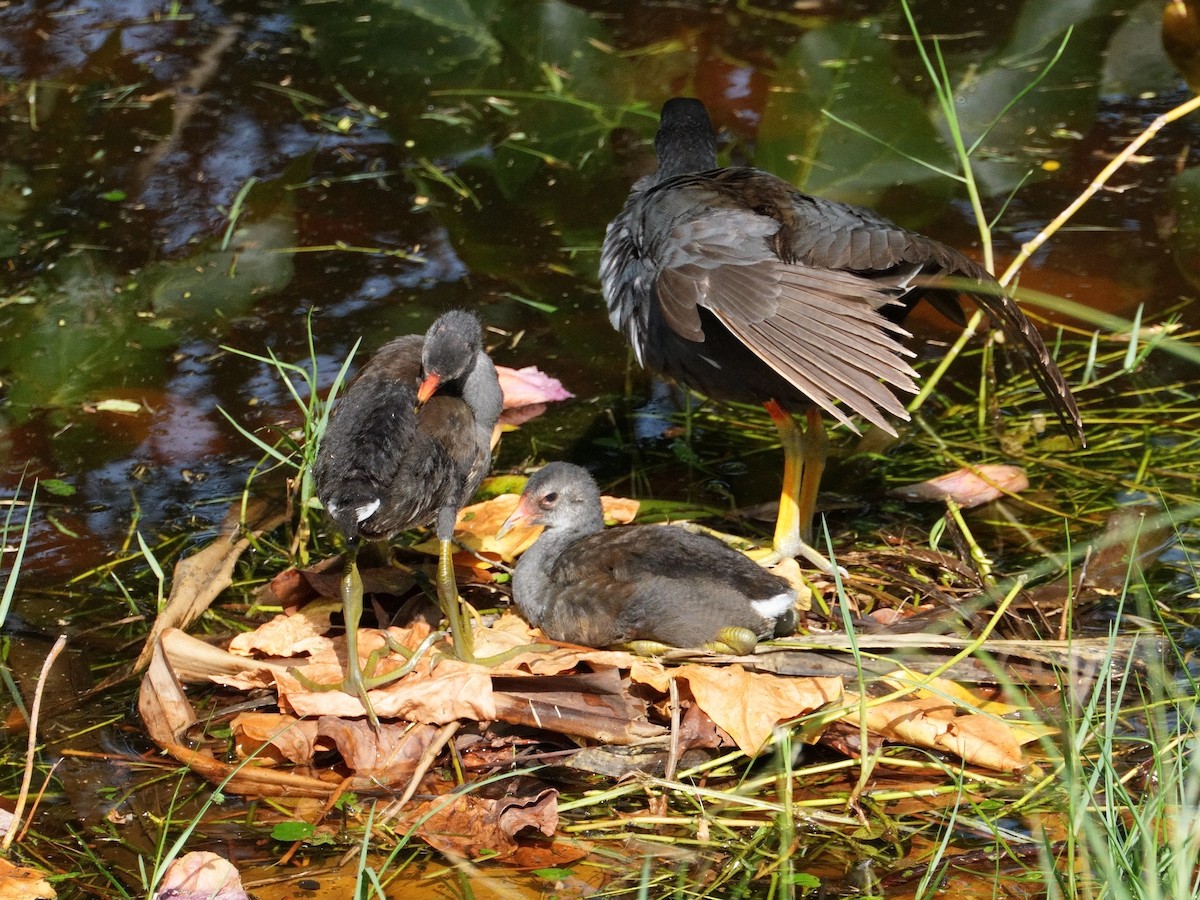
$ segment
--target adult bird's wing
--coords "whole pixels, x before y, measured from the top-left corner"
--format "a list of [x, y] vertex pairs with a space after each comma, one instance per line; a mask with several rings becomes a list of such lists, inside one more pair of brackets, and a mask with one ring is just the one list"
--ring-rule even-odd
[[[880, 282], [881, 288], [899, 298], [905, 312], [922, 299], [929, 299], [941, 312], [962, 323], [961, 311], [957, 306], [957, 295], [966, 294], [982, 309], [994, 326], [1000, 328], [1010, 346], [1022, 357], [1068, 433], [1080, 444], [1084, 443], [1081, 419], [1075, 399], [1036, 328], [990, 273], [972, 260], [945, 244], [906, 230], [871, 211], [793, 192], [792, 215], [786, 240], [788, 250], [800, 263], [849, 271]], [[937, 279], [950, 275], [979, 282], [980, 290], [936, 287]]]
[[644, 234], [655, 236], [646, 248], [657, 269], [656, 292], [664, 321], [679, 335], [695, 342], [704, 340], [700, 309], [707, 309], [734, 336], [799, 391], [839, 421], [853, 428], [852, 421], [837, 404], [894, 434], [887, 417], [908, 418], [893, 389], [915, 392], [914, 374], [904, 358], [913, 355], [897, 340], [907, 334], [880, 311], [895, 300], [886, 287], [855, 273], [810, 266], [780, 258], [775, 249], [781, 226], [777, 220], [752, 210], [725, 204], [702, 177], [682, 176], [655, 189], [661, 201], [648, 206]]

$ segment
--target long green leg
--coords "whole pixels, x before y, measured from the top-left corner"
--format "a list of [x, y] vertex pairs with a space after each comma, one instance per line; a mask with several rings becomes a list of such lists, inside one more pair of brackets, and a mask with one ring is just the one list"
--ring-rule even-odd
[[373, 727], [378, 729], [379, 723], [368, 696], [368, 682], [359, 663], [358, 648], [358, 629], [363, 609], [363, 587], [357, 564], [358, 545], [355, 541], [349, 547], [346, 554], [344, 573], [340, 585], [340, 591], [345, 626], [347, 659], [343, 679], [340, 683], [320, 684], [314, 682], [296, 668], [289, 669], [290, 673], [307, 689], [317, 691], [341, 690], [357, 697], [364, 708]]
[[[552, 645], [544, 644], [521, 645], [491, 656], [480, 658], [475, 657], [472, 616], [476, 615], [458, 595], [453, 566], [453, 545], [450, 537], [439, 534], [439, 558], [436, 580], [436, 588], [439, 605], [448, 622], [452, 637], [455, 657], [462, 661], [487, 667], [497, 665], [524, 652], [545, 652], [553, 649]], [[452, 533], [451, 527], [446, 532]]]
[[439, 538], [439, 558], [436, 579], [436, 588], [439, 605], [449, 624], [455, 656], [460, 660], [467, 662], [475, 662], [473, 638], [473, 633], [470, 620], [464, 621], [455, 579], [453, 565], [453, 546], [450, 538]]
[[345, 627], [347, 659], [342, 689], [358, 697], [363, 706], [373, 727], [378, 729], [379, 723], [368, 696], [368, 689], [359, 660], [358, 649], [358, 631], [363, 609], [363, 587], [357, 564], [357, 545], [348, 550], [345, 570], [340, 587]]
[[[388, 684], [411, 672], [422, 656], [442, 635], [441, 631], [432, 633], [411, 653], [390, 639], [385, 647], [372, 652], [365, 667], [359, 664], [358, 631], [363, 609], [363, 587], [357, 564], [357, 544], [348, 548], [340, 590], [345, 624], [347, 657], [345, 673], [341, 682], [321, 684], [312, 681], [296, 667], [288, 670], [306, 689], [319, 692], [337, 690], [356, 696], [364, 708], [370, 722], [376, 730], [380, 725], [368, 695], [368, 691]], [[390, 649], [407, 657], [406, 664], [381, 676], [373, 676], [378, 663]]]

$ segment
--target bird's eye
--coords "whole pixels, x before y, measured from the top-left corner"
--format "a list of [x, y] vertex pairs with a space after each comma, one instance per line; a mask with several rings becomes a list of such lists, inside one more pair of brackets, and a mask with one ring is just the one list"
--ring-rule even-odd
[[547, 508], [554, 505], [557, 502], [558, 496], [557, 492], [549, 492], [542, 497], [542, 505]]

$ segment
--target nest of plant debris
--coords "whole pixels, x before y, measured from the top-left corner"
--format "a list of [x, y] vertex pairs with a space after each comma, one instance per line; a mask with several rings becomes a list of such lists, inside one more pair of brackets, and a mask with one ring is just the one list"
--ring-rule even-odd
[[[286, 612], [218, 648], [171, 627], [156, 634], [139, 704], [151, 735], [162, 748], [232, 794], [331, 797], [343, 790], [394, 790], [427, 772], [452, 725], [460, 754], [479, 756], [484, 766], [547, 755], [614, 778], [637, 771], [670, 772], [685, 758], [737, 749], [752, 757], [768, 748], [777, 727], [789, 727], [799, 739], [855, 755], [890, 742], [993, 771], [1022, 773], [1031, 763], [1021, 748], [1039, 736], [1039, 729], [1003, 717], [1018, 710], [999, 686], [1020, 685], [1033, 699], [1044, 692], [1081, 691], [1112, 647], [1110, 641], [1027, 641], [1024, 631], [1053, 629], [1071, 597], [1076, 604], [1126, 566], [1131, 546], [1118, 521], [1101, 545], [1110, 548], [1086, 576], [1029, 591], [1001, 588], [959, 557], [903, 544], [841, 557], [852, 576], [804, 581], [803, 634], [762, 644], [749, 656], [736, 658], [683, 650], [656, 659], [550, 642], [507, 609], [491, 576], [499, 558], [510, 557], [532, 538], [517, 534], [511, 547], [489, 545], [493, 519], [500, 522], [517, 499], [510, 495], [464, 511], [457, 576], [477, 608], [500, 607], [474, 622], [477, 655], [513, 653], [503, 664], [491, 668], [459, 661], [445, 641], [429, 642], [435, 617], [420, 585], [428, 581], [419, 547], [407, 569], [389, 565], [363, 571], [365, 589], [379, 611], [400, 609], [400, 624], [385, 629], [394, 644], [425, 653], [408, 674], [369, 694], [381, 727], [373, 729], [358, 698], [335, 690], [313, 690], [301, 681], [340, 684], [345, 668], [345, 640], [333, 622], [341, 562], [335, 557], [305, 571], [290, 569], [269, 583], [261, 600]], [[241, 550], [232, 521], [229, 537], [179, 565], [207, 574]], [[210, 701], [235, 708], [198, 716], [181, 685], [200, 681], [224, 686]], [[363, 657], [385, 647], [384, 629], [363, 628], [358, 642]], [[379, 674], [404, 666], [405, 656], [390, 652], [379, 662]], [[175, 594], [188, 592], [188, 580], [176, 574]], [[845, 615], [855, 626], [850, 634], [838, 629]], [[239, 704], [226, 691], [244, 693]]]

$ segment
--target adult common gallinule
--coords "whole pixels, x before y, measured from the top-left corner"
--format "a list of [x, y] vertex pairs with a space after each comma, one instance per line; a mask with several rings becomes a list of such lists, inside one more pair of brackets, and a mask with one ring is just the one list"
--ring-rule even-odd
[[[930, 287], [930, 279], [952, 276], [977, 280], [981, 290], [969, 293], [1028, 364], [1067, 431], [1082, 443], [1082, 426], [1074, 398], [1035, 328], [987, 271], [949, 246], [903, 229], [871, 211], [805, 195], [777, 176], [749, 167], [717, 168], [716, 137], [701, 101], [676, 97], [664, 105], [656, 138], [657, 172], [637, 181], [621, 213], [609, 225], [602, 250], [601, 280], [612, 324], [628, 338], [641, 365], [715, 399], [765, 403], [780, 433], [785, 455], [784, 482], [773, 544], [781, 555], [803, 554], [820, 565], [829, 565], [806, 544], [827, 446], [820, 410], [854, 430], [849, 412], [895, 435], [888, 417], [909, 418], [895, 392], [913, 392], [915, 373], [904, 360], [911, 355], [898, 340], [907, 334], [896, 324], [922, 297], [959, 319], [958, 289]], [[800, 431], [790, 413], [805, 409], [808, 429]]]
[[482, 348], [482, 332], [479, 318], [463, 309], [443, 313], [424, 335], [401, 336], [384, 345], [362, 369], [337, 404], [322, 440], [313, 470], [317, 495], [350, 546], [341, 589], [348, 648], [347, 674], [339, 688], [358, 696], [374, 721], [366, 690], [389, 681], [388, 675], [373, 678], [363, 672], [357, 654], [357, 631], [364, 597], [355, 562], [360, 539], [385, 540], [406, 529], [435, 522], [440, 551], [436, 583], [439, 602], [449, 622], [457, 656], [469, 660], [474, 657], [470, 623], [462, 621], [451, 558], [451, 539], [458, 512], [474, 493], [489, 468], [491, 434], [502, 408], [502, 396], [493, 362]]
[[499, 530], [502, 535], [515, 524], [543, 525], [546, 529], [518, 560], [512, 582], [513, 599], [523, 616], [553, 639], [596, 647], [642, 642], [680, 647], [707, 647], [741, 654], [751, 651], [758, 638], [792, 629], [796, 591], [790, 584], [714, 538], [670, 526], [629, 526], [605, 530], [599, 491], [593, 478], [579, 466], [555, 461], [529, 478], [516, 509]]

